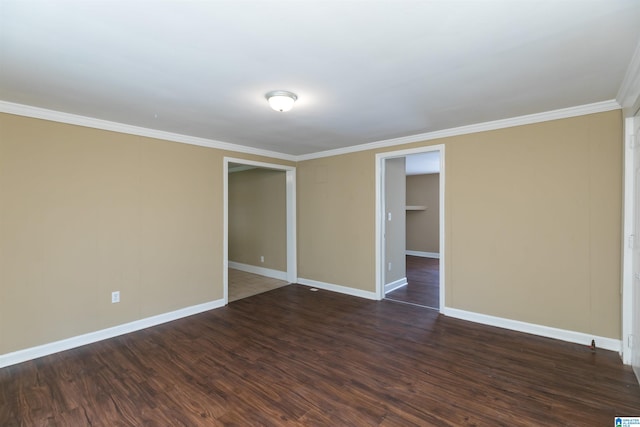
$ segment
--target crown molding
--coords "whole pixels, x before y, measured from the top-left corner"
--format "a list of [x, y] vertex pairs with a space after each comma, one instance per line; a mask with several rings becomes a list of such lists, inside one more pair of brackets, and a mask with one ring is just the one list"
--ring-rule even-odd
[[[617, 102], [625, 109], [640, 107], [640, 80], [640, 42], [639, 42], [627, 69], [625, 76], [616, 97]], [[633, 115], [636, 111], [632, 111]]]
[[[543, 122], [620, 109], [622, 105], [616, 100], [610, 100], [595, 103], [487, 122], [379, 141], [331, 150], [324, 151], [297, 156], [203, 138], [167, 132], [51, 110], [3, 101], [0, 101], [0, 112], [105, 130], [212, 148], [262, 156], [295, 162], [340, 155], [369, 150], [379, 149], [449, 137]], [[640, 65], [640, 55], [636, 55], [633, 60]], [[640, 85], [639, 71], [635, 80]]]
[[214, 140], [163, 131], [130, 125], [83, 116], [15, 103], [0, 100], [0, 112], [74, 125], [122, 133], [193, 145], [262, 156], [295, 162], [296, 156]]
[[384, 148], [425, 141], [480, 132], [500, 129], [573, 117], [615, 110], [622, 108], [616, 100], [609, 100], [600, 102], [539, 113], [475, 124], [403, 137], [373, 142], [354, 146], [297, 156], [297, 161], [301, 161], [346, 154], [362, 151]]

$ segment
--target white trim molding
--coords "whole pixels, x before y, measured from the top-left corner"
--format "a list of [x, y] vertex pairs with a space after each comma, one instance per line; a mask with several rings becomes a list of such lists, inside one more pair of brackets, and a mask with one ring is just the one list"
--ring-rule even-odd
[[337, 149], [297, 156], [296, 161], [309, 160], [369, 150], [379, 149], [449, 137], [518, 126], [597, 113], [621, 109], [620, 104], [615, 100], [609, 100], [600, 102], [555, 110], [510, 118], [458, 127], [391, 139], [368, 143]]
[[406, 250], [406, 255], [420, 257], [438, 259], [440, 258], [440, 253], [418, 251]]
[[261, 267], [247, 264], [240, 263], [232, 261], [228, 261], [228, 267], [234, 269], [267, 277], [282, 280], [287, 281], [287, 272], [278, 270]]
[[453, 308], [446, 307], [440, 312], [447, 316], [482, 324], [535, 335], [589, 346], [594, 339], [597, 348], [619, 352], [621, 351], [621, 340], [561, 329], [535, 324], [477, 313]]
[[373, 300], [379, 300], [375, 292], [367, 291], [335, 284], [317, 281], [312, 279], [298, 278], [297, 283], [303, 285], [344, 294]]
[[39, 119], [80, 126], [146, 137], [175, 142], [243, 153], [269, 157], [283, 160], [296, 161], [296, 156], [215, 140], [147, 128], [73, 114], [9, 102], [0, 100], [0, 112]]
[[634, 134], [636, 127], [636, 120], [640, 126], [640, 114], [635, 117], [625, 117], [624, 127], [625, 137], [622, 142], [624, 146], [624, 173], [623, 224], [621, 248], [622, 256], [622, 298], [621, 305], [622, 339], [622, 355], [623, 363], [630, 365], [632, 361], [633, 310], [634, 293], [633, 284], [634, 265], [633, 260], [635, 243], [637, 238], [634, 234], [635, 186], [635, 175], [636, 163], [635, 156], [636, 150], [640, 149], [637, 144], [638, 136]]
[[[105, 130], [194, 145], [268, 157], [281, 160], [296, 162], [363, 151], [390, 147], [479, 132], [542, 122], [620, 109], [622, 104], [614, 99], [605, 101], [510, 118], [475, 124], [368, 143], [302, 155], [292, 155], [210, 139], [174, 133], [130, 125], [47, 109], [9, 102], [0, 100], [0, 112]], [[636, 101], [640, 92], [640, 55], [637, 49], [617, 98], [626, 103], [630, 100]]]
[[222, 307], [224, 306], [224, 301], [221, 299], [205, 303], [196, 305], [127, 323], [93, 332], [34, 347], [29, 348], [10, 353], [0, 355], [0, 368], [24, 362], [30, 360], [104, 340], [140, 330], [186, 317]]
[[408, 282], [406, 277], [397, 280], [393, 282], [386, 284], [385, 283], [384, 290], [385, 294], [391, 292], [400, 288], [408, 285]]

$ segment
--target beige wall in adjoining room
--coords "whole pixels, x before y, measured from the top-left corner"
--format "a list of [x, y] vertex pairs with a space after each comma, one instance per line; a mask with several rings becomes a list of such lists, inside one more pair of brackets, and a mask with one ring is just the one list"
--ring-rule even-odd
[[[287, 271], [286, 206], [286, 171], [255, 168], [253, 169], [229, 173], [228, 192], [229, 261], [282, 271]], [[261, 256], [265, 258], [261, 263]]]
[[[0, 114], [0, 355], [64, 339], [187, 307], [222, 299], [223, 173], [223, 156], [274, 162], [267, 158], [6, 114]], [[111, 291], [121, 291], [121, 303], [111, 304]]]
[[433, 253], [439, 253], [439, 203], [439, 174], [434, 173], [432, 174], [408, 175], [406, 178], [406, 190], [407, 196], [406, 204], [410, 206], [424, 206], [425, 210], [407, 210], [406, 217], [406, 249], [410, 251]]
[[472, 134], [300, 162], [298, 168], [299, 274], [303, 277], [368, 291], [375, 291], [375, 153], [438, 144], [445, 145], [445, 176], [446, 306], [457, 309], [616, 339], [620, 339], [620, 269], [622, 185], [622, 124], [621, 111], [608, 112]]

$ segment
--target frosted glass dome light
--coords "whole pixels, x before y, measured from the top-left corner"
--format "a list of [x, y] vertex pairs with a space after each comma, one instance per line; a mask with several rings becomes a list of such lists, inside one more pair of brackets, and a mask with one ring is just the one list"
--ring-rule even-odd
[[266, 94], [265, 96], [273, 110], [281, 112], [285, 112], [291, 110], [294, 104], [297, 99], [297, 95], [291, 92], [287, 91], [278, 90], [276, 91], [272, 91]]

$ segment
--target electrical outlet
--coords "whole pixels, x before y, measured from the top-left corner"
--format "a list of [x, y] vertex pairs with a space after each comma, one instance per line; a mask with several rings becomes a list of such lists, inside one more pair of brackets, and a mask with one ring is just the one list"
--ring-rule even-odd
[[263, 263], [264, 263], [264, 256], [261, 256], [260, 258], [260, 262]]
[[120, 292], [118, 291], [114, 291], [113, 293], [112, 291], [111, 302], [114, 303], [119, 303], [120, 301]]

